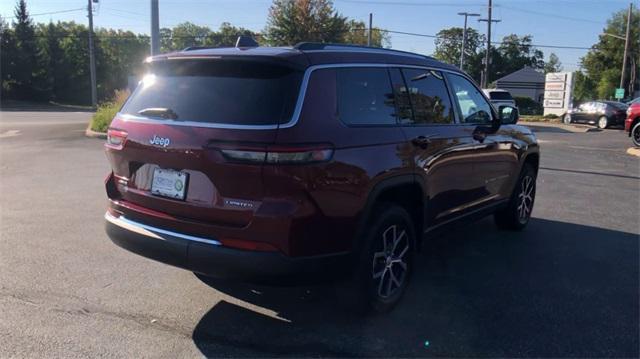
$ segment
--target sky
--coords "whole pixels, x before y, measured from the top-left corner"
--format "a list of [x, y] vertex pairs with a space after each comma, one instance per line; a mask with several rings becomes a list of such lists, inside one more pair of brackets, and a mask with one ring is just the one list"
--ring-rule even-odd
[[[532, 35], [534, 44], [544, 52], [546, 60], [552, 51], [560, 58], [565, 70], [572, 71], [579, 68], [580, 58], [586, 54], [586, 49], [551, 48], [542, 46], [564, 46], [588, 48], [598, 41], [598, 36], [606, 25], [606, 21], [614, 12], [628, 8], [630, 0], [493, 0], [493, 18], [501, 21], [492, 27], [492, 41], [498, 41], [507, 34]], [[456, 14], [463, 11], [477, 13], [486, 18], [488, 0], [334, 0], [334, 8], [343, 15], [367, 22], [369, 13], [373, 13], [373, 27], [396, 31], [434, 35], [441, 29], [463, 25], [463, 17]], [[171, 27], [187, 21], [217, 29], [223, 21], [258, 32], [264, 29], [271, 0], [160, 0], [160, 27]], [[150, 33], [150, 0], [100, 0], [94, 11], [94, 26], [99, 27], [124, 29], [146, 34]], [[27, 0], [28, 9], [36, 22], [63, 21], [87, 22], [86, 10], [87, 0]], [[395, 34], [391, 34], [391, 48], [431, 55], [435, 47], [434, 38]], [[0, 4], [0, 14], [5, 18], [13, 18], [14, 0], [2, 0]], [[486, 35], [487, 26], [470, 17], [469, 26]], [[640, 7], [640, 1], [634, 0], [634, 9]]]

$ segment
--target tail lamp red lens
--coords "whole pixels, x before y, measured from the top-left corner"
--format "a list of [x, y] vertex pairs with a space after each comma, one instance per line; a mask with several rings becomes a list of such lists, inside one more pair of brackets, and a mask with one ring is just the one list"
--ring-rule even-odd
[[126, 140], [128, 134], [126, 131], [114, 129], [108, 129], [107, 134], [107, 145], [114, 148], [122, 148]]

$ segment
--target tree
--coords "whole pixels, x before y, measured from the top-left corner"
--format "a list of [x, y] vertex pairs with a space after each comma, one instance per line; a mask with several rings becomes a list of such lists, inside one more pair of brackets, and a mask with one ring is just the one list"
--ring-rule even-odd
[[29, 99], [34, 96], [33, 81], [33, 74], [36, 64], [36, 55], [37, 51], [35, 39], [35, 33], [34, 26], [28, 13], [25, 0], [19, 0], [16, 5], [14, 13], [16, 20], [13, 25], [14, 29], [16, 47], [13, 73], [16, 84], [16, 90], [18, 97], [25, 99]]
[[[436, 35], [434, 57], [441, 61], [455, 65], [459, 64], [460, 60], [463, 35], [463, 29], [459, 27], [452, 27], [452, 28], [441, 30]], [[477, 30], [468, 27], [467, 32], [467, 37], [465, 45], [465, 58], [477, 55], [480, 48], [485, 39], [484, 36], [479, 34]]]
[[562, 63], [560, 61], [558, 57], [555, 53], [551, 53], [549, 57], [549, 59], [544, 65], [544, 70], [545, 74], [548, 73], [561, 72], [563, 69]]
[[247, 29], [240, 27], [236, 27], [227, 22], [222, 23], [218, 31], [214, 31], [205, 26], [199, 26], [189, 22], [185, 22], [178, 25], [171, 29], [165, 28], [160, 29], [161, 52], [178, 51], [188, 47], [196, 46], [213, 47], [225, 47], [234, 46], [238, 36], [242, 35], [256, 38], [257, 34]]
[[528, 66], [537, 69], [544, 69], [544, 56], [543, 52], [537, 49], [532, 46], [532, 35], [519, 36], [515, 34], [511, 34], [504, 37], [497, 49], [500, 55], [499, 59], [501, 63], [500, 67], [492, 74], [497, 78], [504, 76]]
[[188, 47], [197, 46], [206, 46], [210, 37], [212, 31], [209, 27], [196, 25], [190, 22], [184, 22], [174, 27], [171, 31], [171, 48], [175, 50], [181, 50]]
[[578, 102], [588, 101], [595, 98], [596, 94], [596, 89], [592, 79], [585, 74], [581, 71], [575, 71], [574, 74], [574, 80], [573, 99]]
[[13, 30], [1, 16], [0, 19], [0, 75], [1, 95], [3, 98], [10, 97], [15, 86], [15, 78], [14, 78], [16, 63], [15, 64], [16, 56], [16, 51], [15, 35]]
[[317, 42], [343, 42], [345, 35], [349, 30], [349, 25], [346, 18], [334, 10], [332, 1], [328, 0], [274, 0], [269, 12], [265, 33], [267, 42], [273, 46], [293, 45], [297, 43], [306, 41]]
[[[624, 37], [626, 34], [627, 14], [628, 10], [622, 10], [613, 14], [611, 18], [607, 21], [607, 25], [603, 30], [603, 34], [600, 35], [598, 43], [594, 44], [589, 52], [581, 59], [582, 65], [586, 69], [586, 74], [597, 86], [597, 97], [604, 98], [610, 98], [613, 94], [613, 90], [619, 86], [620, 82], [620, 70], [622, 66], [624, 50], [624, 40], [604, 34], [611, 34]], [[640, 65], [637, 60], [640, 55], [640, 11], [636, 9], [632, 14], [630, 33], [630, 48], [627, 69], [628, 73], [625, 85], [628, 94], [633, 93], [634, 85], [637, 81], [637, 74], [640, 73]]]
[[[351, 19], [348, 23], [349, 30], [345, 33], [342, 41], [349, 44], [362, 45], [367, 45], [368, 41], [368, 29], [364, 22]], [[372, 31], [372, 39], [371, 46], [376, 47], [386, 48], [390, 47], [390, 37], [388, 32], [374, 28]]]

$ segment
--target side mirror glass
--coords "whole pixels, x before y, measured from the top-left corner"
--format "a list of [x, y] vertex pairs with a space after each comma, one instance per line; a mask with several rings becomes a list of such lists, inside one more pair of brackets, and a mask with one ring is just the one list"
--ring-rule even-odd
[[506, 124], [504, 125], [512, 124], [516, 124], [519, 118], [518, 108], [511, 106], [500, 106], [499, 111], [499, 115], [501, 124]]

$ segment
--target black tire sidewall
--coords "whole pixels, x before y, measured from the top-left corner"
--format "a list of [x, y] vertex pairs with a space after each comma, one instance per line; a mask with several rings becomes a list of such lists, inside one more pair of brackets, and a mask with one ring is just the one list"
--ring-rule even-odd
[[638, 141], [636, 141], [636, 139], [634, 136], [635, 133], [640, 132], [640, 122], [638, 122], [632, 127], [630, 135], [631, 134], [632, 143], [637, 147], [640, 147], [640, 142]]
[[[366, 233], [360, 255], [358, 269], [356, 272], [356, 278], [363, 303], [368, 309], [379, 313], [388, 312], [399, 302], [407, 288], [410, 281], [413, 270], [416, 238], [415, 233], [415, 228], [411, 217], [404, 208], [393, 204], [376, 206], [374, 214], [367, 224], [369, 228]], [[401, 289], [397, 291], [394, 295], [386, 299], [379, 296], [377, 292], [376, 283], [372, 276], [373, 255], [378, 249], [377, 245], [380, 243], [383, 231], [393, 224], [399, 225], [402, 229], [406, 230], [409, 241], [409, 252], [407, 255], [407, 272]]]
[[[496, 223], [502, 228], [514, 230], [521, 230], [527, 225], [530, 220], [534, 205], [535, 205], [535, 197], [537, 189], [536, 180], [537, 182], [537, 174], [535, 170], [531, 165], [525, 164], [521, 172], [515, 187], [511, 195], [508, 206], [495, 214]], [[526, 176], [531, 176], [533, 179], [533, 185], [534, 185], [531, 211], [526, 221], [521, 222], [518, 213], [518, 197], [523, 180]]]

